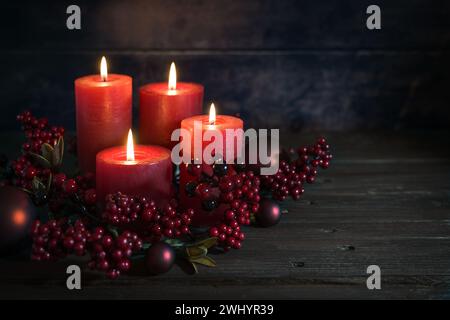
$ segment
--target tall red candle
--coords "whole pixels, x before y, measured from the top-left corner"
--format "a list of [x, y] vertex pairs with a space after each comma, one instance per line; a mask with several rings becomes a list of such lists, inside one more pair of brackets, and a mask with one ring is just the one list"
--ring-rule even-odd
[[96, 186], [99, 199], [104, 200], [106, 195], [120, 191], [125, 194], [133, 196], [145, 196], [153, 200], [159, 205], [165, 205], [170, 199], [173, 191], [172, 184], [172, 164], [169, 150], [165, 148], [157, 146], [139, 145], [133, 145], [131, 131], [130, 129], [127, 146], [112, 147], [99, 152], [96, 157]]
[[[204, 115], [196, 116], [185, 119], [181, 122], [181, 128], [188, 130], [191, 134], [191, 141], [183, 146], [191, 145], [191, 156], [194, 156], [194, 124], [196, 120], [202, 124], [201, 130], [203, 135], [207, 130], [213, 130], [219, 133], [222, 138], [223, 147], [222, 154], [223, 159], [228, 162], [231, 162], [235, 159], [227, 159], [226, 154], [226, 150], [231, 148], [235, 149], [233, 155], [237, 156], [237, 150], [242, 147], [243, 141], [243, 136], [238, 134], [233, 140], [226, 140], [226, 129], [243, 129], [243, 121], [239, 118], [230, 116], [220, 115], [215, 116], [215, 110], [213, 103], [210, 110], [210, 115]], [[186, 184], [199, 178], [191, 173], [190, 173], [186, 164], [180, 164], [180, 203], [187, 208], [192, 208], [196, 211], [192, 219], [192, 224], [196, 226], [207, 226], [214, 225], [223, 218], [223, 214], [227, 205], [221, 205], [213, 211], [207, 211], [203, 210], [201, 200], [198, 198], [188, 196], [186, 192]], [[211, 143], [203, 141], [201, 145], [202, 153], [206, 146]], [[218, 196], [220, 190], [216, 189], [211, 191], [212, 196]], [[197, 165], [201, 168], [202, 165]]]
[[126, 75], [112, 74], [107, 75], [106, 61], [103, 56], [101, 66], [101, 74], [82, 77], [75, 80], [76, 117], [77, 135], [78, 158], [81, 171], [86, 172], [95, 172], [96, 155], [99, 151], [112, 146], [122, 145], [129, 129], [132, 124], [132, 78]]
[[154, 83], [146, 85], [140, 88], [140, 99], [139, 136], [141, 143], [160, 145], [171, 149], [177, 143], [171, 141], [171, 135], [174, 130], [180, 127], [181, 120], [191, 116], [201, 114], [202, 110], [204, 89], [203, 85], [192, 83], [176, 82], [176, 74], [175, 65], [172, 63], [170, 70], [169, 79], [169, 83]]

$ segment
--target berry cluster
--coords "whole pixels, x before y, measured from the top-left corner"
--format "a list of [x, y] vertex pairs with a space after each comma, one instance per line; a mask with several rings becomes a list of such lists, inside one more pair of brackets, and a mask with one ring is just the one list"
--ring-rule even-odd
[[50, 126], [47, 118], [41, 118], [39, 119], [35, 117], [28, 111], [24, 111], [17, 116], [17, 119], [21, 124], [27, 140], [22, 146], [23, 150], [26, 152], [30, 151], [36, 153], [40, 153], [41, 148], [42, 144], [47, 143], [51, 145], [55, 145], [59, 138], [64, 135], [64, 128], [62, 127]]
[[223, 164], [214, 164], [213, 166], [201, 165], [189, 165], [188, 172], [192, 175], [198, 178], [185, 185], [187, 195], [193, 197], [197, 197], [201, 200], [203, 209], [209, 211], [216, 209], [220, 203], [227, 205], [222, 220], [218, 225], [212, 226], [209, 230], [210, 236], [218, 238], [219, 245], [227, 250], [231, 248], [237, 249], [241, 248], [242, 242], [245, 236], [240, 227], [242, 225], [249, 225], [251, 222], [251, 215], [256, 213], [259, 209], [259, 203], [261, 199], [260, 192], [260, 178], [251, 171], [244, 171], [246, 166]]
[[11, 162], [11, 168], [15, 178], [13, 184], [18, 187], [29, 190], [33, 189], [32, 188], [32, 180], [36, 177], [44, 183], [47, 183], [51, 170], [47, 168], [41, 168], [38, 166], [33, 165], [31, 159], [25, 155], [22, 155], [15, 160]]
[[32, 252], [32, 260], [54, 260], [65, 257], [70, 254], [76, 254], [77, 256], [81, 256], [85, 255], [90, 234], [82, 220], [77, 220], [73, 225], [69, 225], [66, 219], [53, 220], [53, 219], [45, 223], [38, 220], [34, 221], [32, 228], [32, 237], [33, 241]]
[[[271, 191], [273, 197], [277, 200], [282, 201], [291, 196], [294, 200], [298, 200], [304, 192], [303, 186], [305, 182], [309, 184], [314, 183], [318, 172], [319, 167], [325, 169], [329, 167], [332, 155], [329, 150], [330, 148], [325, 139], [320, 137], [313, 146], [300, 148], [296, 151], [291, 149], [288, 156], [280, 162], [279, 170], [275, 175], [267, 176], [261, 176], [263, 187]], [[292, 161], [290, 155], [296, 156]]]
[[231, 248], [237, 249], [241, 248], [241, 243], [245, 237], [244, 233], [240, 229], [240, 225], [250, 225], [251, 221], [250, 217], [258, 211], [261, 198], [260, 193], [260, 179], [252, 171], [242, 172], [236, 172], [235, 167], [234, 170], [230, 170], [229, 174], [220, 178], [219, 184], [219, 188], [221, 192], [221, 202], [229, 204], [229, 208], [225, 210], [222, 223], [209, 229], [210, 235], [214, 235], [218, 237], [219, 244], [227, 250]]
[[93, 174], [89, 173], [77, 176], [74, 178], [69, 178], [63, 173], [56, 173], [53, 177], [51, 190], [48, 201], [50, 211], [54, 213], [59, 213], [64, 209], [68, 199], [78, 199], [84, 207], [85, 206], [88, 211], [94, 213], [97, 200], [95, 185], [95, 178]]
[[91, 259], [88, 264], [90, 268], [105, 272], [109, 278], [114, 279], [118, 277], [123, 272], [127, 272], [131, 267], [131, 261], [130, 259], [133, 254], [139, 252], [143, 247], [143, 242], [136, 233], [134, 233], [127, 231], [122, 232], [115, 240], [114, 237], [102, 227], [97, 227], [93, 232], [89, 240], [90, 242], [90, 253]]
[[44, 143], [54, 146], [64, 134], [64, 127], [50, 126], [46, 118], [36, 118], [28, 110], [16, 116], [18, 120], [21, 124], [27, 140], [22, 146], [24, 154], [12, 162], [10, 166], [12, 170], [13, 176], [11, 183], [16, 186], [33, 191], [33, 181], [35, 178], [45, 186], [49, 184], [50, 177], [52, 177], [52, 183], [49, 189], [42, 194], [32, 194], [37, 203], [45, 203], [48, 201], [50, 210], [54, 213], [58, 213], [64, 208], [68, 198], [76, 195], [86, 207], [93, 207], [96, 201], [95, 184], [95, 180], [93, 174], [87, 174], [70, 179], [63, 173], [58, 173], [57, 169], [45, 167], [34, 158], [29, 152], [41, 155], [41, 148]]
[[231, 204], [235, 200], [239, 200], [244, 201], [247, 203], [257, 205], [260, 201], [260, 181], [259, 177], [255, 175], [253, 171], [249, 171], [245, 172], [236, 173], [234, 172], [226, 176], [221, 177], [219, 184], [219, 188], [221, 192], [221, 202]]
[[245, 238], [245, 234], [242, 232], [238, 222], [234, 220], [228, 220], [227, 223], [221, 223], [220, 225], [209, 228], [209, 235], [212, 237], [217, 237], [219, 245], [221, 245], [226, 251], [231, 248], [236, 249], [240, 249], [242, 245], [242, 242]]
[[143, 197], [132, 197], [118, 192], [118, 193], [107, 195], [105, 209], [102, 215], [102, 219], [106, 222], [113, 225], [123, 227], [133, 228], [133, 225], [138, 227], [139, 231], [153, 242], [159, 241], [162, 237], [173, 238], [178, 238], [186, 234], [190, 233], [189, 227], [191, 223], [191, 219], [194, 213], [194, 209], [188, 209], [182, 212], [177, 212], [175, 204], [171, 205], [167, 205], [162, 209], [158, 209], [154, 201]]
[[140, 251], [143, 246], [143, 241], [139, 238], [137, 234], [127, 231], [122, 232], [116, 239], [102, 227], [97, 227], [91, 231], [81, 219], [76, 220], [73, 224], [69, 224], [67, 218], [57, 220], [50, 220], [44, 224], [38, 220], [34, 221], [32, 228], [32, 236], [33, 242], [31, 259], [41, 261], [56, 260], [72, 254], [79, 256], [84, 256], [88, 251], [92, 260], [88, 264], [90, 268], [106, 272], [109, 278], [117, 278], [121, 272], [125, 272], [129, 270], [131, 266], [130, 257], [135, 253]]

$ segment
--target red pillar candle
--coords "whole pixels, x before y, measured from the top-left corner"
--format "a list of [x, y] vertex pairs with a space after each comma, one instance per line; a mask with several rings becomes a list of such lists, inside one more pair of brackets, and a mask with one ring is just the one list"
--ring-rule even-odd
[[[226, 154], [226, 149], [234, 148], [234, 155], [236, 158], [238, 148], [241, 148], [243, 143], [243, 136], [238, 134], [233, 140], [226, 140], [226, 129], [243, 129], [243, 122], [240, 118], [222, 115], [215, 116], [215, 109], [212, 103], [210, 111], [210, 115], [204, 115], [196, 116], [185, 119], [181, 122], [181, 128], [189, 131], [191, 135], [191, 141], [187, 144], [183, 144], [183, 148], [190, 144], [191, 148], [191, 156], [194, 157], [194, 125], [195, 121], [199, 121], [202, 125], [202, 135], [209, 130], [214, 130], [220, 133], [223, 143], [223, 149], [222, 154], [224, 161], [231, 162], [236, 159], [227, 159]], [[181, 205], [187, 208], [192, 208], [196, 211], [192, 219], [192, 224], [196, 226], [208, 226], [213, 225], [220, 221], [223, 217], [224, 212], [228, 205], [222, 205], [211, 211], [207, 211], [203, 210], [201, 200], [197, 197], [189, 197], [186, 192], [186, 184], [192, 181], [197, 180], [198, 176], [191, 171], [202, 171], [203, 164], [190, 166], [198, 168], [190, 171], [187, 164], [180, 164], [180, 201]], [[219, 194], [218, 188], [214, 188], [211, 192], [211, 196], [218, 198]], [[203, 141], [201, 145], [202, 154], [206, 146], [212, 143]]]
[[[181, 124], [181, 128], [190, 132], [191, 140], [186, 146], [191, 145], [191, 155], [194, 159], [194, 153], [195, 139], [194, 128], [195, 122], [201, 123], [201, 132], [202, 138], [206, 131], [216, 131], [222, 138], [223, 149], [220, 153], [224, 160], [227, 160], [226, 150], [233, 149], [233, 153], [236, 157], [238, 148], [242, 147], [242, 135], [237, 135], [231, 140], [227, 139], [226, 134], [226, 129], [232, 129], [234, 130], [239, 129], [243, 130], [243, 121], [239, 118], [231, 116], [221, 115], [216, 115], [214, 104], [211, 104], [209, 115], [201, 115], [195, 116], [182, 120]], [[203, 153], [203, 149], [212, 142], [209, 141], [202, 141], [201, 149]], [[231, 161], [235, 159], [228, 159]]]
[[106, 60], [103, 56], [101, 64], [101, 74], [82, 77], [75, 80], [76, 116], [78, 157], [80, 169], [84, 172], [94, 172], [97, 152], [106, 148], [123, 144], [128, 130], [132, 124], [132, 78], [125, 75], [111, 74], [107, 74]]
[[202, 85], [193, 83], [176, 83], [176, 72], [174, 63], [172, 63], [170, 70], [169, 79], [169, 83], [154, 83], [146, 85], [140, 88], [140, 101], [139, 136], [141, 143], [160, 145], [171, 149], [177, 143], [171, 141], [171, 135], [174, 130], [179, 128], [181, 120], [191, 116], [201, 114], [202, 110], [204, 89]]
[[170, 200], [172, 193], [172, 164], [169, 150], [165, 148], [157, 146], [139, 145], [133, 146], [131, 130], [128, 135], [128, 141], [127, 146], [112, 147], [99, 152], [96, 157], [96, 183], [97, 193], [100, 199], [104, 200], [106, 195], [120, 191], [125, 194], [133, 196], [145, 196], [153, 200], [159, 205], [164, 205]]

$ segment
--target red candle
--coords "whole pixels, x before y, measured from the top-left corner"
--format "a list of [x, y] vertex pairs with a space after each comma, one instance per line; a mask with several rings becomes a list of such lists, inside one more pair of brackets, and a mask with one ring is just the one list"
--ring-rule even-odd
[[[234, 139], [227, 139], [225, 129], [232, 129], [234, 130], [239, 129], [243, 130], [243, 121], [239, 118], [231, 116], [221, 115], [216, 116], [215, 105], [211, 104], [209, 115], [203, 115], [195, 116], [182, 120], [181, 124], [181, 128], [189, 131], [191, 136], [191, 141], [187, 145], [191, 145], [191, 154], [192, 158], [196, 158], [194, 152], [195, 141], [194, 126], [194, 122], [201, 123], [201, 132], [202, 138], [206, 131], [215, 131], [220, 134], [222, 141], [223, 149], [220, 153], [224, 160], [227, 160], [227, 156], [226, 151], [232, 149], [233, 149], [233, 153], [236, 157], [238, 148], [242, 146], [242, 135], [236, 135]], [[201, 149], [203, 153], [203, 149], [212, 142], [209, 141], [202, 141], [202, 145]], [[229, 160], [234, 160], [234, 158]]]
[[82, 77], [75, 80], [76, 115], [78, 156], [80, 169], [84, 172], [94, 172], [95, 168], [96, 155], [99, 151], [109, 147], [120, 145], [124, 143], [123, 139], [126, 135], [132, 123], [132, 78], [126, 75], [108, 74], [105, 58], [103, 56], [101, 64], [101, 74]]
[[174, 130], [179, 128], [181, 120], [191, 116], [201, 114], [202, 110], [204, 89], [202, 85], [193, 83], [177, 83], [176, 78], [176, 70], [173, 62], [170, 69], [169, 79], [169, 83], [154, 83], [146, 85], [140, 88], [140, 113], [139, 136], [141, 143], [160, 145], [171, 149], [177, 143], [171, 141], [171, 135]]
[[[230, 116], [220, 115], [216, 116], [214, 104], [212, 104], [210, 110], [210, 116], [204, 115], [196, 116], [185, 119], [181, 122], [181, 128], [188, 130], [191, 134], [191, 156], [194, 157], [194, 122], [199, 121], [202, 125], [201, 131], [202, 135], [209, 130], [214, 130], [221, 135], [223, 143], [223, 150], [221, 155], [225, 161], [230, 162], [236, 159], [227, 159], [226, 150], [234, 149], [234, 155], [236, 158], [238, 148], [242, 148], [243, 138], [242, 134], [237, 134], [234, 139], [230, 140], [226, 139], [226, 129], [240, 129], [243, 134], [243, 122], [240, 118]], [[186, 184], [199, 178], [191, 173], [190, 173], [186, 164], [180, 164], [180, 203], [187, 208], [193, 208], [195, 213], [192, 219], [192, 224], [196, 226], [207, 226], [214, 225], [223, 218], [223, 214], [228, 205], [221, 205], [217, 208], [211, 211], [206, 211], [202, 209], [201, 199], [189, 197], [186, 193]], [[218, 187], [210, 191], [213, 197], [218, 197], [219, 193]], [[202, 138], [202, 143], [201, 147], [202, 153], [206, 146], [212, 142], [204, 142]], [[201, 168], [202, 165], [197, 165]]]
[[97, 193], [100, 199], [104, 199], [106, 195], [120, 191], [125, 194], [135, 196], [145, 196], [153, 200], [159, 205], [164, 205], [169, 201], [172, 193], [172, 164], [169, 150], [165, 148], [157, 146], [139, 145], [133, 146], [131, 128], [128, 135], [128, 142], [126, 146], [113, 147], [102, 151], [97, 154], [96, 161], [96, 183]]

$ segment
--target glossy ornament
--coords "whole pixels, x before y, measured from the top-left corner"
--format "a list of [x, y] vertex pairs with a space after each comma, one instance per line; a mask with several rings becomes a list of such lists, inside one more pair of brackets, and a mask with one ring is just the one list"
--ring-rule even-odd
[[163, 242], [160, 242], [153, 245], [148, 249], [146, 257], [146, 265], [147, 269], [151, 274], [155, 275], [165, 273], [169, 271], [172, 267], [175, 261], [176, 254], [173, 248], [169, 245]]
[[34, 206], [30, 200], [29, 196], [25, 192], [13, 187], [8, 186], [0, 187], [0, 253], [9, 253], [16, 249], [20, 249], [21, 245], [24, 244], [31, 231], [31, 226], [36, 216]]
[[276, 225], [280, 221], [282, 213], [278, 204], [270, 200], [266, 199], [260, 202], [259, 210], [255, 216], [257, 222], [260, 226], [264, 227], [268, 227]]

